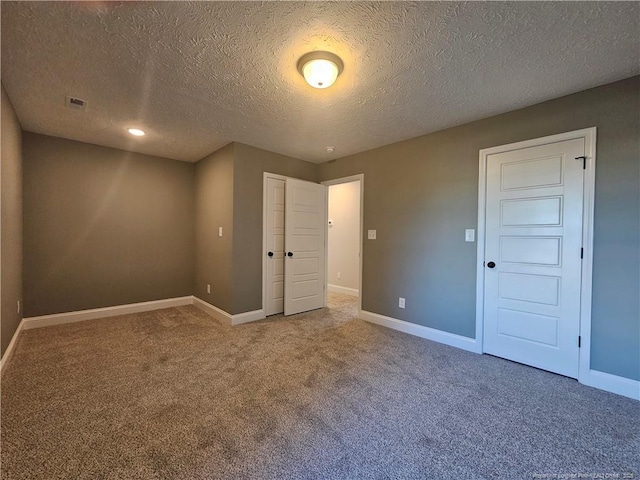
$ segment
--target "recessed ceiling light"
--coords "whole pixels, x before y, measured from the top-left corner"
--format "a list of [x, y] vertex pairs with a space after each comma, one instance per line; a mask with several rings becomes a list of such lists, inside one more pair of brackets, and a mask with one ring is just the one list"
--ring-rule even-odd
[[145, 132], [143, 130], [134, 128], [129, 128], [128, 131], [131, 135], [138, 136], [144, 136], [145, 134]]
[[332, 146], [327, 146], [326, 148], [326, 152], [329, 153], [333, 153], [335, 150], [336, 149]]
[[344, 67], [342, 60], [336, 55], [332, 53], [323, 51], [314, 51], [304, 55], [298, 60], [297, 67], [299, 71], [303, 76], [309, 85], [315, 88], [322, 89], [330, 87], [336, 80], [342, 71]]

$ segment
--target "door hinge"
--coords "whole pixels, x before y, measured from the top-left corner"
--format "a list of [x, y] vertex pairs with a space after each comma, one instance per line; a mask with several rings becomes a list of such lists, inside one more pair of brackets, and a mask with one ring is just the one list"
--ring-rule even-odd
[[581, 348], [581, 336], [579, 336], [578, 339], [578, 348]]
[[585, 156], [579, 156], [574, 158], [577, 160], [582, 160], [583, 162], [583, 170], [586, 170], [586, 161], [587, 157]]
[[584, 248], [581, 248], [580, 256], [581, 260], [582, 258], [583, 260]]

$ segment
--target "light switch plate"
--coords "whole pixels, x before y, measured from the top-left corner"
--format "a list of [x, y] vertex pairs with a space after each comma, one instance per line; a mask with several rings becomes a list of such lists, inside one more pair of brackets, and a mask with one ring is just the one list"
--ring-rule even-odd
[[465, 232], [465, 242], [474, 242], [475, 240], [475, 229], [466, 229]]
[[373, 240], [377, 239], [376, 238], [376, 235], [377, 231], [375, 230], [368, 230], [368, 239]]
[[223, 233], [222, 227], [219, 227], [218, 234], [219, 237], [222, 237], [223, 236], [222, 231]]

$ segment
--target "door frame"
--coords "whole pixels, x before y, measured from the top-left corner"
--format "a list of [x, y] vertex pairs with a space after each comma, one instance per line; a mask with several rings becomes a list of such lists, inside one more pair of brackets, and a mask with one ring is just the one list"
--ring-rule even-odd
[[267, 182], [268, 178], [272, 178], [285, 181], [288, 177], [281, 175], [267, 172], [263, 172], [263, 217], [262, 232], [263, 230], [262, 239], [262, 308], [266, 313], [267, 293], [267, 257], [266, 253], [267, 239], [267, 231], [266, 227], [267, 223]]
[[581, 280], [580, 319], [579, 333], [581, 340], [579, 355], [578, 382], [589, 384], [590, 366], [591, 334], [592, 271], [593, 267], [593, 234], [596, 146], [597, 127], [583, 129], [479, 150], [478, 213], [477, 236], [476, 291], [476, 340], [482, 354], [484, 350], [483, 338], [484, 320], [484, 298], [485, 290], [484, 279], [485, 243], [487, 161], [488, 155], [575, 139], [584, 139], [586, 160], [585, 165], [583, 196], [583, 231], [582, 236], [583, 256]]
[[[360, 316], [362, 309], [363, 285], [363, 254], [364, 240], [363, 236], [364, 228], [364, 173], [324, 181], [320, 183], [328, 187], [335, 185], [360, 181], [360, 218], [359, 233], [360, 237], [359, 254], [359, 290], [357, 315]], [[328, 288], [328, 228], [325, 228], [325, 305], [326, 307], [326, 299]], [[328, 189], [327, 191], [327, 203], [325, 225], [328, 225], [329, 198]]]

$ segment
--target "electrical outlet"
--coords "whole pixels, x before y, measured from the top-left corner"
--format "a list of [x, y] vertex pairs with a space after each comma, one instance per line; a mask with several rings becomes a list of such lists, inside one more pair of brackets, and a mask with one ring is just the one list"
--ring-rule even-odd
[[341, 272], [337, 272], [337, 279], [341, 279]]
[[375, 240], [377, 235], [377, 231], [375, 230], [368, 230], [368, 239], [373, 240]]
[[401, 297], [399, 297], [399, 308], [405, 309], [405, 298]]
[[207, 284], [207, 293], [210, 294], [211, 292], [211, 288], [210, 284]]

